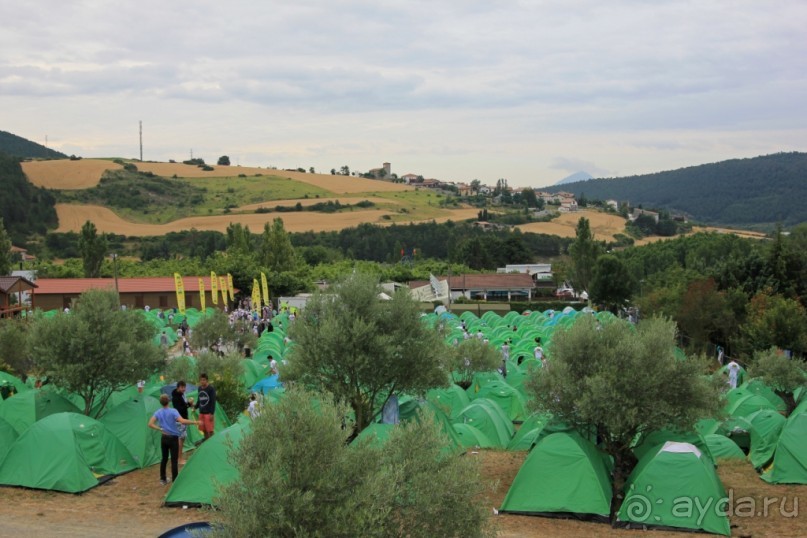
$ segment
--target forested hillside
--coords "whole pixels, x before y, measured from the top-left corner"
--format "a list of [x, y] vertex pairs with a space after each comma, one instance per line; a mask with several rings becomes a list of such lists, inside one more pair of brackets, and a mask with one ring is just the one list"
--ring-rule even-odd
[[32, 233], [44, 234], [48, 228], [55, 227], [58, 223], [55, 207], [55, 200], [53, 195], [45, 189], [36, 187], [29, 182], [23, 172], [18, 158], [8, 156], [0, 153], [0, 215], [3, 219], [5, 227], [15, 243], [23, 243], [26, 236]]
[[66, 158], [68, 157], [64, 154], [8, 132], [0, 131], [0, 152], [13, 156], [23, 158], [54, 159]]
[[564, 190], [589, 199], [612, 199], [647, 208], [656, 208], [685, 213], [695, 220], [710, 224], [767, 227], [779, 223], [790, 226], [807, 221], [807, 153], [792, 152], [775, 154], [747, 159], [738, 159], [651, 174], [619, 178], [599, 179], [573, 183], [547, 189], [553, 191]]

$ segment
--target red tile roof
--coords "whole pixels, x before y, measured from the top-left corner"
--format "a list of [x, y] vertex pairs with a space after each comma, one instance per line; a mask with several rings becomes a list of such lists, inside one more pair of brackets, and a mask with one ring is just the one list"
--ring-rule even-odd
[[[534, 283], [530, 274], [524, 273], [496, 273], [494, 274], [479, 274], [459, 275], [451, 276], [449, 284], [452, 290], [465, 289], [484, 289], [488, 290], [501, 289], [515, 289], [534, 288]], [[428, 285], [429, 281], [413, 281], [408, 283], [410, 288], [415, 288]], [[436, 278], [440, 281], [446, 281], [446, 276], [440, 276]]]
[[[37, 286], [36, 295], [63, 294], [79, 294], [90, 289], [115, 289], [115, 280], [110, 278], [47, 279], [43, 278], [36, 281]], [[118, 288], [120, 293], [175, 293], [175, 282], [173, 277], [135, 277], [133, 278], [118, 278]], [[183, 277], [183, 285], [186, 292], [198, 292], [199, 288], [198, 280], [200, 277], [189, 277]], [[203, 277], [206, 292], [210, 290], [210, 276]]]

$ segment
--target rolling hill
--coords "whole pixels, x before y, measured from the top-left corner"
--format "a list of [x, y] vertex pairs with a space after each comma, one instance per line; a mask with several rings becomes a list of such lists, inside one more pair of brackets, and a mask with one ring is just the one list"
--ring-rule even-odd
[[51, 149], [39, 144], [5, 131], [0, 131], [0, 152], [14, 157], [25, 158], [50, 159], [62, 159], [67, 158], [67, 155]]
[[745, 159], [737, 159], [650, 174], [618, 178], [597, 179], [546, 188], [550, 191], [564, 190], [589, 199], [607, 200], [611, 199], [648, 209], [655, 208], [684, 213], [695, 220], [712, 225], [733, 226], [764, 229], [773, 227], [777, 223], [790, 226], [807, 221], [807, 153], [792, 152], [775, 154]]

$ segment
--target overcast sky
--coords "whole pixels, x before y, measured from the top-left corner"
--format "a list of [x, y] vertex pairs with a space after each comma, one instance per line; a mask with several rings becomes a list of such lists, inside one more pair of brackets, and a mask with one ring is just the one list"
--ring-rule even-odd
[[190, 153], [213, 163], [224, 153], [240, 165], [314, 168], [322, 172], [345, 165], [363, 172], [388, 160], [398, 175], [410, 172], [445, 180], [494, 182], [502, 176], [515, 186], [544, 186], [582, 169], [597, 177], [635, 174], [782, 151], [804, 150], [807, 145], [807, 1], [705, 0], [623, 0], [600, 1], [431, 0], [160, 1], [42, 0], [29, 2], [0, 0], [0, 128], [57, 149], [87, 157], [138, 157], [138, 120], [143, 122], [145, 160], [187, 159]]

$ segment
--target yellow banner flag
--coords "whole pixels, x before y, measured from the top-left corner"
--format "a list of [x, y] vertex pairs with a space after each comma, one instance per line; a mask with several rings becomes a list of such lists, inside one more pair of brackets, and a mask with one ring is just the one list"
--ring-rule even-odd
[[211, 283], [211, 297], [213, 305], [218, 305], [218, 299], [217, 278], [215, 272], [211, 271], [210, 281]]
[[227, 282], [226, 278], [222, 276], [223, 277], [219, 277], [219, 284], [221, 292], [223, 304], [226, 306], [228, 302], [228, 289]]
[[234, 296], [234, 289], [232, 275], [228, 273], [227, 278], [227, 285], [229, 293], [230, 299], [232, 301], [234, 301], [235, 297]]
[[175, 285], [177, 300], [177, 306], [178, 312], [184, 315], [185, 313], [185, 302], [184, 287], [183, 280], [179, 273], [174, 274], [175, 281]]
[[269, 292], [267, 278], [265, 273], [261, 272], [261, 280], [263, 300], [263, 304], [268, 306], [269, 302]]
[[198, 278], [200, 298], [201, 312], [204, 313], [206, 309], [205, 285], [205, 284], [202, 277]]
[[253, 279], [252, 300], [252, 310], [256, 312], [260, 311], [261, 307], [261, 301], [259, 284], [257, 279]]

